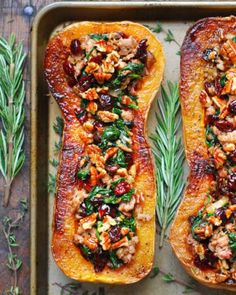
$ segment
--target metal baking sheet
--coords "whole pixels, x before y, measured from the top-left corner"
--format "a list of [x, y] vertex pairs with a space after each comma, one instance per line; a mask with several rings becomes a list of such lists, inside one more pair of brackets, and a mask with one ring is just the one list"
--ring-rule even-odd
[[[47, 190], [48, 174], [52, 168], [49, 164], [49, 160], [53, 155], [53, 148], [56, 138], [52, 127], [59, 110], [54, 100], [48, 96], [48, 91], [43, 72], [43, 61], [45, 48], [51, 34], [67, 23], [78, 21], [114, 21], [129, 20], [153, 26], [158, 22], [162, 24], [164, 29], [172, 31], [177, 41], [181, 44], [187, 29], [198, 19], [209, 16], [224, 16], [236, 14], [236, 2], [156, 2], [60, 2], [47, 6], [36, 16], [32, 31], [32, 90], [31, 94], [32, 100], [31, 125], [31, 254], [31, 295], [55, 295], [60, 293], [60, 289], [55, 283], [65, 284], [71, 281], [56, 267], [51, 255], [50, 243], [52, 212], [54, 196], [48, 194]], [[133, 285], [119, 286], [104, 286], [108, 295], [128, 295], [132, 294], [139, 295], [163, 295], [172, 294], [181, 295], [184, 289], [182, 285], [173, 283], [169, 284], [163, 282], [160, 275], [153, 279], [147, 278]], [[184, 271], [173, 254], [166, 238], [164, 247], [160, 250], [157, 243], [155, 262], [162, 270], [172, 273], [176, 279], [189, 283], [193, 282], [191, 278]], [[179, 81], [179, 63], [180, 57], [176, 54], [179, 49], [177, 44], [164, 42], [165, 33], [159, 33], [158, 38], [163, 43], [166, 59], [166, 66], [163, 84], [166, 80]], [[190, 294], [221, 295], [219, 294], [229, 295], [234, 293], [230, 292], [213, 290], [194, 282], [200, 293], [192, 292]], [[148, 122], [149, 135], [155, 126], [156, 99], [150, 112]], [[99, 285], [89, 284], [83, 284], [84, 288], [91, 290], [97, 289]], [[157, 242], [159, 238], [157, 234]]]

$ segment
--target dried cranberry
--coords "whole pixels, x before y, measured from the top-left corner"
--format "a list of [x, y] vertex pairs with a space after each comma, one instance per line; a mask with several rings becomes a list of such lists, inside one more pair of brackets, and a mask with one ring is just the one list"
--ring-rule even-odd
[[101, 136], [99, 132], [97, 130], [93, 135], [93, 140], [95, 144], [99, 144], [101, 141]]
[[74, 76], [68, 76], [67, 78], [67, 82], [70, 87], [74, 87], [77, 83], [77, 81]]
[[131, 187], [129, 183], [125, 181], [122, 181], [116, 185], [114, 189], [114, 193], [119, 196], [120, 196], [130, 191]]
[[89, 62], [93, 62], [99, 64], [101, 64], [102, 60], [102, 55], [101, 54], [90, 58]]
[[67, 60], [63, 63], [63, 68], [65, 72], [68, 76], [72, 76], [73, 77], [75, 72], [73, 64], [71, 63]]
[[218, 76], [217, 77], [215, 80], [215, 87], [216, 95], [219, 96], [221, 95], [222, 89], [223, 89], [220, 81], [221, 81], [221, 78], [222, 77]]
[[79, 79], [78, 84], [78, 88], [83, 92], [87, 91], [90, 87], [92, 83], [93, 82], [91, 77], [89, 76], [81, 76]]
[[207, 249], [205, 252], [205, 258], [201, 260], [199, 257], [200, 256], [195, 256], [194, 261], [194, 263], [199, 269], [204, 270], [211, 268], [213, 268], [215, 263], [217, 262], [217, 258], [214, 254], [214, 253]]
[[229, 103], [228, 108], [229, 112], [236, 115], [236, 100], [233, 100], [233, 101]]
[[231, 153], [230, 153], [229, 157], [232, 163], [235, 164], [236, 164], [236, 150], [234, 151]]
[[227, 222], [227, 218], [225, 213], [225, 209], [223, 208], [220, 208], [216, 209], [215, 213], [217, 217], [219, 217], [221, 220], [223, 225]]
[[143, 39], [139, 42], [136, 53], [134, 57], [135, 58], [139, 59], [142, 63], [145, 63], [147, 58], [147, 39]]
[[110, 209], [111, 209], [109, 205], [105, 204], [102, 204], [98, 209], [99, 216], [102, 218], [104, 215], [109, 215], [110, 211]]
[[90, 181], [84, 181], [83, 183], [84, 189], [88, 192], [90, 192], [92, 188], [89, 182]]
[[100, 121], [96, 120], [96, 122], [95, 120], [93, 124], [94, 126], [94, 127], [98, 129], [103, 127], [105, 125]]
[[84, 202], [83, 202], [80, 207], [79, 210], [79, 215], [83, 217], [86, 217], [88, 215], [86, 211], [86, 206]]
[[80, 54], [82, 50], [80, 41], [78, 40], [80, 39], [73, 39], [71, 42], [70, 47], [70, 51], [71, 49], [72, 54], [76, 55]]
[[236, 173], [231, 173], [228, 177], [228, 186], [231, 191], [236, 191]]
[[103, 202], [102, 198], [98, 197], [93, 197], [91, 201], [92, 205], [96, 207], [100, 206]]
[[112, 108], [114, 105], [114, 98], [111, 96], [107, 94], [101, 94], [99, 98], [99, 102], [102, 109], [107, 110], [113, 109]]
[[236, 203], [236, 197], [232, 197], [234, 198], [231, 198], [231, 202], [234, 206]]
[[114, 243], [120, 240], [121, 238], [121, 229], [117, 226], [113, 226], [109, 231], [108, 233], [112, 243]]
[[114, 175], [117, 171], [119, 167], [117, 166], [119, 165], [106, 165], [106, 167], [105, 167], [107, 172], [111, 175]]
[[218, 119], [219, 121], [219, 117], [215, 115], [208, 115], [207, 118], [207, 122], [209, 125], [213, 125]]
[[228, 121], [220, 120], [215, 122], [215, 126], [221, 131], [223, 132], [227, 132], [232, 131], [234, 127], [233, 124]]
[[128, 165], [128, 169], [132, 164], [133, 166], [133, 157], [132, 153], [129, 152], [125, 152], [125, 160]]
[[108, 253], [103, 251], [103, 250], [99, 249], [101, 250], [97, 250], [93, 257], [92, 261], [94, 265], [94, 268], [95, 272], [101, 272], [104, 268], [106, 265], [108, 261]]
[[78, 108], [75, 110], [75, 114], [80, 123], [82, 124], [87, 121], [88, 117], [88, 114], [86, 110], [79, 108]]

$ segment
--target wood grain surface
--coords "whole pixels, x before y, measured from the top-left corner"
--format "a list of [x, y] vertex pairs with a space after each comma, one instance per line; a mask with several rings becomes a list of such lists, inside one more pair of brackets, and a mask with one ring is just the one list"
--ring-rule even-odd
[[[34, 17], [38, 11], [48, 4], [56, 2], [52, 0], [0, 0], [0, 36], [8, 37], [11, 32], [15, 33], [17, 37], [17, 41], [22, 41], [27, 55], [25, 74], [26, 87], [27, 91], [26, 100], [25, 146], [26, 156], [26, 160], [23, 168], [20, 173], [16, 178], [13, 184], [12, 191], [11, 200], [8, 208], [3, 208], [0, 203], [0, 219], [7, 215], [14, 217], [16, 215], [20, 199], [25, 198], [30, 199], [30, 183], [29, 179], [30, 173], [30, 97], [29, 93], [30, 89], [30, 31], [32, 22]], [[24, 223], [20, 230], [16, 231], [17, 240], [20, 246], [16, 251], [22, 259], [23, 265], [19, 273], [19, 285], [24, 295], [28, 295], [30, 283], [29, 279], [30, 269], [29, 264], [30, 260], [29, 253], [29, 249], [30, 245], [29, 240], [29, 212], [26, 216]], [[12, 277], [10, 272], [5, 265], [8, 251], [7, 250], [7, 245], [2, 233], [2, 228], [0, 228], [0, 293], [2, 294], [3, 290], [10, 286]], [[0, 201], [2, 201], [3, 195], [3, 184], [1, 176], [0, 178]]]

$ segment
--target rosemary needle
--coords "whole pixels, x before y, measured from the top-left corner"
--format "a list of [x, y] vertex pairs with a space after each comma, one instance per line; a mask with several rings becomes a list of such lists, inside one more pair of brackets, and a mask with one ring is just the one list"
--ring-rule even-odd
[[157, 126], [154, 133], [151, 137], [153, 144], [153, 152], [156, 165], [157, 185], [158, 189], [157, 196], [157, 207], [156, 209], [158, 222], [161, 228], [161, 234], [159, 246], [162, 247], [166, 231], [176, 212], [184, 186], [183, 177], [183, 172], [184, 152], [181, 139], [177, 134], [178, 129], [181, 123], [179, 96], [179, 91], [177, 83], [168, 82], [167, 81], [168, 91], [163, 87], [161, 87], [161, 97], [158, 101], [158, 107], [159, 111], [156, 115], [157, 121]]
[[23, 150], [24, 134], [24, 122], [25, 114], [24, 109], [25, 89], [23, 79], [23, 66], [25, 58], [22, 44], [16, 44], [15, 39], [15, 35], [11, 34], [8, 41], [0, 36], [0, 116], [1, 120], [0, 133], [0, 170], [5, 180], [3, 205], [7, 206], [9, 201], [11, 186], [14, 178], [21, 169], [25, 159], [25, 155]]

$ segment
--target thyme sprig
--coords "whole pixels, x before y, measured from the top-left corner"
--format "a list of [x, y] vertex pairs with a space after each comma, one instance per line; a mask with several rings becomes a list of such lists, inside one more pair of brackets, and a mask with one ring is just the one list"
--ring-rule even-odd
[[0, 170], [5, 180], [3, 205], [7, 206], [9, 202], [11, 186], [14, 179], [22, 167], [25, 159], [25, 155], [23, 150], [24, 134], [24, 123], [25, 113], [24, 109], [25, 89], [23, 78], [23, 71], [25, 56], [26, 56], [23, 51], [23, 47], [22, 43], [16, 44], [15, 35], [11, 34], [8, 41], [0, 36], [0, 115], [1, 119], [0, 134]]
[[199, 293], [197, 294], [201, 294], [194, 284], [185, 282], [176, 278], [172, 273], [164, 271], [157, 266], [154, 266], [151, 272], [149, 277], [152, 279], [156, 277], [156, 276], [160, 274], [161, 276], [161, 280], [167, 283], [175, 283], [183, 287], [184, 288], [182, 292], [183, 294], [187, 294], [193, 292], [193, 291]]
[[161, 98], [158, 99], [158, 107], [159, 111], [156, 113], [157, 125], [155, 132], [151, 137], [153, 144], [153, 152], [156, 165], [157, 185], [158, 189], [157, 198], [157, 204], [156, 209], [158, 221], [161, 228], [161, 234], [159, 246], [162, 247], [166, 231], [174, 216], [180, 201], [180, 197], [184, 187], [183, 174], [184, 151], [181, 139], [177, 134], [181, 122], [179, 98], [179, 91], [177, 83], [173, 83], [169, 81], [167, 83], [168, 92], [162, 85], [161, 90]]
[[[173, 42], [177, 44], [176, 45], [180, 48], [181, 46], [180, 44], [176, 39], [173, 33], [170, 29], [165, 30], [160, 22], [157, 22], [155, 27], [147, 25], [146, 25], [149, 29], [155, 33], [159, 34], [159, 33], [163, 32], [165, 35], [164, 41], [168, 42], [169, 43]], [[180, 55], [180, 51], [179, 51], [175, 54]]]
[[13, 274], [13, 283], [10, 287], [9, 289], [5, 290], [4, 294], [13, 295], [17, 295], [21, 294], [20, 287], [19, 289], [18, 282], [18, 272], [22, 265], [22, 261], [15, 252], [15, 248], [19, 246], [16, 240], [15, 231], [20, 225], [22, 222], [28, 209], [26, 200], [21, 200], [20, 203], [20, 212], [15, 219], [10, 218], [9, 216], [5, 216], [2, 221], [3, 231], [4, 236], [6, 240], [8, 249], [7, 261], [6, 265], [8, 268]]
[[84, 290], [82, 289], [82, 285], [79, 283], [68, 283], [64, 285], [63, 285], [59, 283], [55, 283], [52, 285], [58, 286], [60, 289], [60, 295], [105, 295], [105, 290], [103, 287], [99, 287], [98, 290], [99, 291], [95, 291], [89, 292], [88, 290]]
[[55, 170], [55, 173], [49, 173], [48, 178], [48, 192], [53, 194], [55, 193], [56, 183], [56, 176], [57, 168], [59, 163], [57, 157], [58, 159], [58, 155], [61, 148], [62, 141], [62, 137], [64, 125], [64, 122], [62, 118], [58, 116], [57, 116], [55, 121], [53, 124], [53, 129], [55, 133], [59, 138], [59, 140], [54, 143], [54, 153], [56, 158], [53, 158], [48, 161]]

